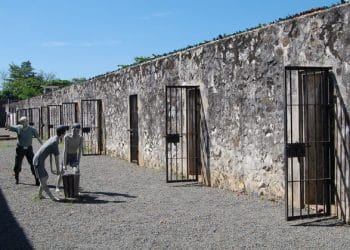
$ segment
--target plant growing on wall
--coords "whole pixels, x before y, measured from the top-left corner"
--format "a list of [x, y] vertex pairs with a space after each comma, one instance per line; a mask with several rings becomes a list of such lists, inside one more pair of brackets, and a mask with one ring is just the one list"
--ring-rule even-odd
[[341, 2], [337, 4], [334, 4], [330, 6], [325, 6], [308, 10], [292, 15], [290, 15], [284, 18], [280, 18], [267, 24], [261, 24], [261, 23], [254, 27], [245, 29], [246, 30], [240, 30], [230, 34], [221, 34], [214, 38], [209, 41], [205, 41], [192, 45], [188, 45], [187, 47], [179, 49], [174, 50], [170, 52], [159, 55], [155, 54], [152, 55], [152, 57], [135, 57], [135, 62], [131, 64], [122, 64], [118, 65], [118, 70], [122, 69], [142, 63], [155, 59], [159, 57], [167, 56], [173, 54], [205, 44], [209, 42], [218, 40], [223, 39], [227, 37], [237, 35], [246, 32], [261, 28], [270, 24], [290, 19], [318, 11], [330, 8], [336, 6], [340, 4], [344, 4], [349, 2], [349, 0], [341, 0]]

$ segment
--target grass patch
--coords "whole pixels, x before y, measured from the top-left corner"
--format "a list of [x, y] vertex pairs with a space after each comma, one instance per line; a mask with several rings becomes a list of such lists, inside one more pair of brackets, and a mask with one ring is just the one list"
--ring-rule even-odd
[[0, 149], [3, 148], [7, 148], [16, 147], [12, 144], [8, 144], [0, 143]]

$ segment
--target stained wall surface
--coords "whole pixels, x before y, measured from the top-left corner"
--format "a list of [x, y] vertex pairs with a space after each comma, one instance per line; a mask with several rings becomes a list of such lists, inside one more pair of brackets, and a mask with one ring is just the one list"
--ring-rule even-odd
[[130, 159], [129, 134], [129, 95], [138, 95], [139, 123], [139, 164], [146, 167], [165, 169], [165, 85], [192, 85], [199, 86], [203, 110], [202, 118], [206, 121], [208, 142], [208, 175], [211, 186], [250, 193], [255, 193], [275, 198], [282, 198], [284, 193], [284, 69], [286, 65], [331, 67], [347, 107], [350, 107], [349, 89], [350, 77], [350, 6], [346, 4], [326, 10], [305, 15], [219, 40], [135, 66], [93, 78], [83, 84], [68, 87], [43, 96], [37, 97], [14, 104], [19, 108], [37, 107], [74, 101], [78, 102], [82, 99], [102, 99], [103, 112], [104, 146], [108, 154], [126, 160]]

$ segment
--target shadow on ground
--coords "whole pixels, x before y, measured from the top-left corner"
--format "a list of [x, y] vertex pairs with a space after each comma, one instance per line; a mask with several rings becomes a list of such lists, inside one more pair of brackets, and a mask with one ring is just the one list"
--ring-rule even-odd
[[125, 194], [110, 192], [92, 192], [84, 191], [80, 193], [85, 194], [92, 194], [97, 195], [112, 196], [121, 196], [127, 198], [137, 198], [137, 196], [129, 195], [130, 194]]
[[83, 193], [82, 191], [78, 198], [74, 199], [66, 199], [61, 202], [64, 202], [69, 203], [69, 202], [81, 204], [96, 204], [115, 203], [125, 203], [126, 201], [107, 200], [103, 198], [104, 196], [113, 197], [119, 197], [117, 196], [128, 198], [137, 198], [137, 196], [133, 196], [131, 195], [118, 193], [110, 192], [92, 192], [84, 191]]
[[34, 249], [30, 242], [27, 238], [23, 230], [16, 220], [16, 219], [9, 208], [6, 200], [0, 188], [0, 250], [13, 249]]
[[308, 227], [312, 226], [317, 227], [330, 227], [341, 226], [345, 226], [346, 224], [342, 221], [334, 217], [325, 217], [327, 218], [323, 218], [299, 223], [291, 226], [303, 226]]
[[178, 183], [174, 185], [170, 185], [168, 186], [175, 187], [206, 187], [208, 186], [202, 183], [195, 182], [191, 182], [189, 183]]

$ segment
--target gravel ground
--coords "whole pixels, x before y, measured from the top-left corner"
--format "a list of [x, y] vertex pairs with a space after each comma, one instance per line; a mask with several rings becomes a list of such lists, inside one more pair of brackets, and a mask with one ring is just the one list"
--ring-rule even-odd
[[[272, 202], [256, 196], [241, 195], [227, 191], [194, 184], [166, 184], [164, 171], [148, 169], [106, 156], [87, 156], [82, 158], [81, 167], [81, 181], [82, 191], [81, 200], [74, 202], [53, 202], [48, 199], [40, 200], [36, 198], [37, 188], [25, 159], [20, 177], [20, 184], [16, 186], [13, 175], [13, 166], [16, 141], [0, 141], [0, 249], [171, 249], [220, 249], [249, 248], [302, 249], [306, 248], [329, 249], [348, 249], [350, 245], [350, 227], [332, 219], [305, 220], [290, 222], [284, 220], [284, 202]], [[50, 174], [49, 182], [54, 193], [55, 175]], [[34, 150], [39, 148], [35, 140]], [[0, 134], [5, 134], [4, 130], [0, 128]], [[63, 199], [63, 191], [58, 194]]]

